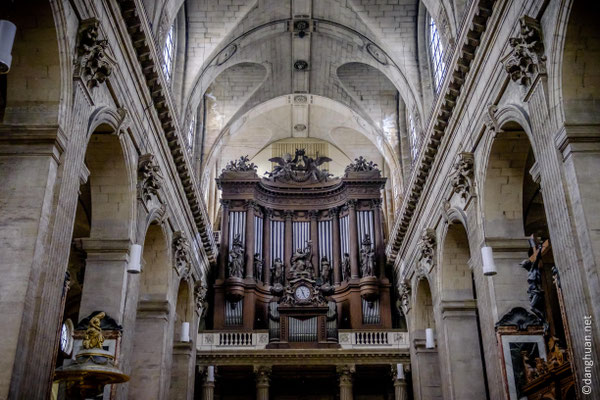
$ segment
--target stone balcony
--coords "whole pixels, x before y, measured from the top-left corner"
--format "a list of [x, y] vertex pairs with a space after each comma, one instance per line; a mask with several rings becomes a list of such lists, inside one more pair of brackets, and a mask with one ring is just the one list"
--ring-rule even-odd
[[[197, 343], [197, 350], [200, 352], [213, 352], [239, 350], [265, 350], [269, 340], [269, 335], [268, 330], [257, 330], [253, 331], [239, 332], [233, 331], [210, 331], [199, 333]], [[393, 330], [338, 330], [338, 337], [340, 346], [344, 350], [389, 350], [394, 349], [402, 351], [408, 351], [409, 347], [409, 341], [408, 332]]]

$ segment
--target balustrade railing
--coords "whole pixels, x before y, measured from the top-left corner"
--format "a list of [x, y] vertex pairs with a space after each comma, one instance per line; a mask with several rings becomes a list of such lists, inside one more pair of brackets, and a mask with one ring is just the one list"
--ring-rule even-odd
[[[216, 351], [241, 350], [264, 350], [269, 342], [269, 332], [266, 330], [259, 331], [236, 332], [234, 331], [223, 331], [217, 332], [213, 331], [203, 332], [198, 334], [197, 347], [198, 351]], [[342, 349], [389, 349], [396, 348], [400, 350], [408, 350], [409, 344], [408, 332], [393, 330], [337, 330], [338, 341]]]

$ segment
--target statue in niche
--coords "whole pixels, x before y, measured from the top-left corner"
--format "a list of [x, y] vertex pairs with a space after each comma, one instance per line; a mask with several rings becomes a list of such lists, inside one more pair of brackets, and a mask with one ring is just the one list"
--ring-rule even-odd
[[232, 246], [229, 255], [229, 260], [228, 267], [229, 277], [243, 278], [244, 258], [244, 248], [241, 239], [240, 234], [236, 234], [233, 240]]
[[545, 322], [545, 307], [544, 292], [541, 287], [541, 274], [539, 268], [539, 263], [541, 259], [541, 245], [538, 245], [533, 255], [534, 261], [529, 258], [523, 261], [520, 265], [528, 271], [527, 281], [528, 285], [528, 289], [527, 292], [529, 297], [531, 312], [543, 321]]
[[351, 278], [351, 272], [350, 257], [348, 253], [344, 253], [342, 263], [342, 268], [343, 280], [349, 281]]
[[360, 257], [360, 262], [362, 277], [373, 276], [374, 274], [374, 256], [375, 256], [370, 238], [369, 234], [364, 234], [364, 238], [361, 244]]
[[273, 278], [273, 285], [278, 284], [282, 285], [283, 283], [283, 263], [281, 259], [282, 258], [276, 258], [271, 266], [271, 274]]
[[254, 256], [253, 262], [254, 266], [254, 275], [256, 279], [257, 282], [263, 282], [263, 269], [264, 263], [262, 259], [261, 258], [259, 253], [255, 253]]
[[331, 270], [331, 266], [327, 258], [328, 257], [322, 257], [321, 262], [321, 277], [324, 284], [329, 284], [330, 282]]
[[305, 276], [312, 277], [313, 273], [313, 268], [311, 260], [312, 254], [312, 241], [307, 241], [304, 249], [298, 248], [293, 255], [291, 259], [291, 275], [294, 277], [301, 276]]

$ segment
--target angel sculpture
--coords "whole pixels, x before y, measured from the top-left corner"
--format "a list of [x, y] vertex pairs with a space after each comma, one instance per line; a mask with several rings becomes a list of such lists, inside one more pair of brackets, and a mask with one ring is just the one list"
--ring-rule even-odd
[[283, 180], [292, 180], [293, 170], [292, 156], [288, 152], [281, 157], [274, 157], [269, 159], [270, 162], [277, 163], [272, 172], [266, 172], [267, 176], [275, 181], [278, 179]]
[[320, 156], [315, 159], [311, 157], [306, 156], [304, 149], [296, 150], [296, 156], [294, 160], [296, 163], [301, 159], [304, 165], [303, 169], [305, 173], [305, 180], [309, 180], [311, 178], [317, 182], [326, 181], [328, 177], [333, 176], [326, 170], [319, 170], [318, 167], [326, 162], [332, 161], [332, 158]]

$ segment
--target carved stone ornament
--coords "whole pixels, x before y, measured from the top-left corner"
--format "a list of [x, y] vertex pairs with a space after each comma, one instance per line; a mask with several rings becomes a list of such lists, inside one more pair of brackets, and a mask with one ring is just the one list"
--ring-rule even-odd
[[151, 154], [145, 154], [139, 158], [138, 167], [138, 195], [146, 207], [150, 201], [155, 198], [162, 202], [159, 193], [163, 185], [163, 178], [160, 172], [160, 168], [156, 162], [156, 158]]
[[381, 171], [377, 168], [378, 166], [374, 162], [368, 161], [361, 156], [357, 158], [350, 164], [345, 168], [346, 176], [350, 172], [360, 172]]
[[520, 331], [526, 331], [530, 327], [543, 327], [543, 321], [534, 314], [529, 312], [521, 307], [515, 307], [503, 316], [501, 318], [495, 325], [496, 329], [501, 326], [515, 326]]
[[420, 267], [426, 271], [430, 270], [433, 264], [436, 244], [436, 239], [435, 230], [431, 229], [426, 229], [421, 238], [419, 245], [420, 249], [419, 260]]
[[512, 49], [510, 53], [502, 60], [505, 69], [513, 81], [525, 86], [529, 85], [537, 74], [542, 74], [546, 73], [544, 49], [541, 26], [537, 20], [528, 16], [524, 16], [519, 19], [520, 25], [520, 29], [519, 36], [510, 38], [509, 42]]
[[201, 319], [206, 315], [208, 308], [208, 302], [206, 298], [207, 292], [207, 287], [200, 281], [195, 284], [194, 290], [194, 298], [197, 312]]
[[410, 309], [410, 303], [411, 289], [409, 281], [405, 281], [400, 284], [399, 289], [399, 296], [401, 301], [401, 305], [403, 313], [406, 315]]
[[219, 55], [217, 59], [217, 65], [219, 66], [223, 64], [229, 60], [237, 51], [238, 47], [235, 43], [233, 43], [226, 47]]
[[181, 232], [176, 232], [174, 237], [173, 244], [174, 266], [178, 275], [184, 279], [188, 279], [190, 277], [191, 267], [191, 255], [189, 241], [183, 236]]
[[368, 53], [378, 62], [383, 65], [387, 65], [387, 58], [384, 52], [376, 45], [372, 43], [368, 43], [366, 47]]
[[222, 173], [229, 172], [245, 172], [252, 171], [256, 172], [258, 167], [253, 163], [249, 161], [249, 156], [243, 156], [239, 159], [230, 161], [222, 171]]
[[453, 168], [453, 172], [451, 174], [451, 184], [453, 193], [456, 193], [465, 199], [474, 194], [474, 157], [472, 153], [464, 152], [460, 152]]
[[90, 89], [103, 83], [111, 74], [116, 61], [107, 53], [108, 41], [98, 39], [99, 33], [99, 19], [92, 18], [81, 21], [78, 32], [78, 36], [77, 57], [75, 62], [76, 72], [77, 75], [87, 81], [87, 85]]
[[486, 113], [483, 117], [486, 128], [494, 137], [501, 131], [498, 120], [496, 116], [497, 110], [497, 106], [493, 104], [488, 104]]

